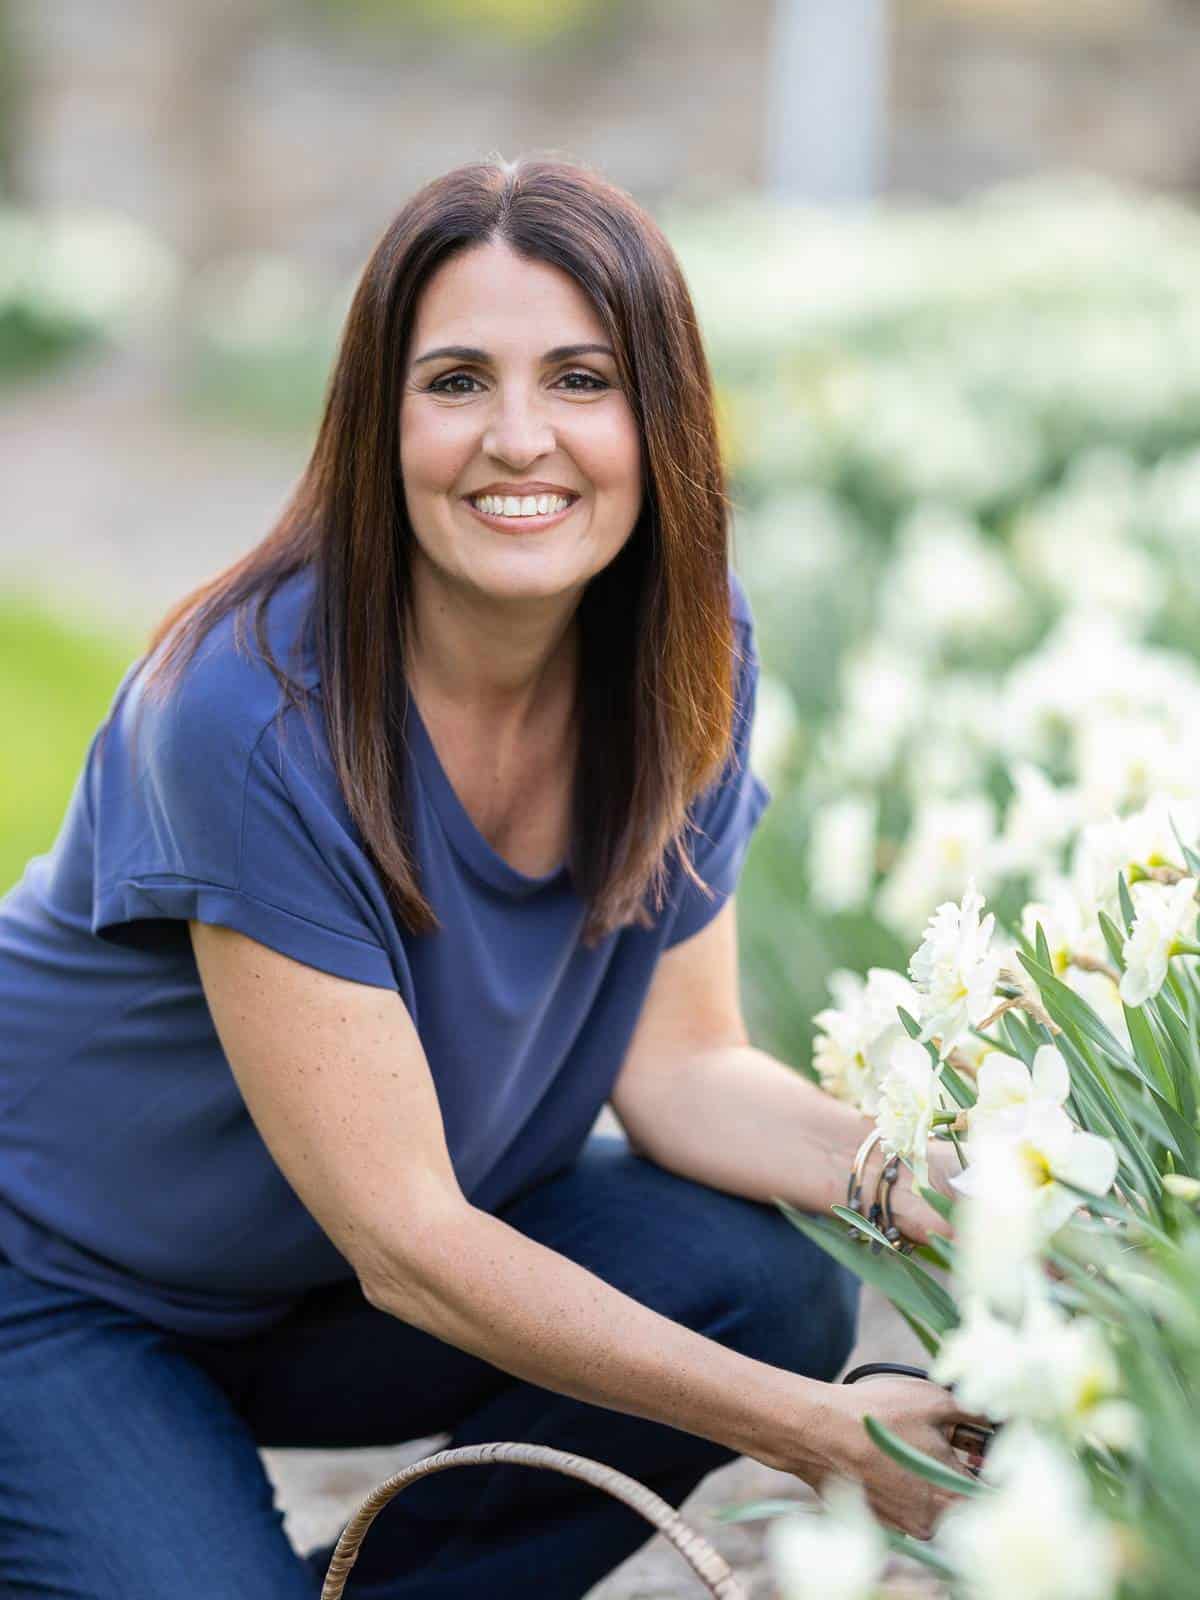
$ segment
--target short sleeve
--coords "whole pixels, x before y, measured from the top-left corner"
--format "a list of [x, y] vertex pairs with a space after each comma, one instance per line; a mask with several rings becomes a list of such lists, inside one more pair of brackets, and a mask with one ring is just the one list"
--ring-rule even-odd
[[144, 723], [133, 740], [135, 693], [114, 712], [91, 782], [94, 835], [92, 932], [115, 943], [150, 949], [179, 933], [169, 925], [193, 920], [230, 927], [296, 960], [347, 979], [384, 987], [397, 986], [382, 919], [388, 915], [382, 888], [320, 755], [325, 748], [294, 712], [281, 742], [273, 715], [261, 727], [211, 671], [183, 681], [164, 705], [145, 706]]
[[667, 931], [662, 948], [670, 948], [697, 933], [716, 916], [736, 888], [750, 839], [773, 796], [769, 788], [750, 767], [749, 748], [756, 703], [759, 665], [751, 613], [739, 580], [732, 574], [735, 646], [740, 656], [735, 674], [736, 690], [731, 752], [719, 779], [693, 802], [691, 814], [699, 830], [688, 834], [688, 846], [696, 871], [713, 892], [709, 899], [676, 866], [673, 870], [673, 894], [666, 913]]

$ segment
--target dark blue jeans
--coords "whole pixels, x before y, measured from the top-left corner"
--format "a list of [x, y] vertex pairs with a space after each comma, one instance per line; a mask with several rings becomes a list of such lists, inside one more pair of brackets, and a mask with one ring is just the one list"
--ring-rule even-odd
[[[367, 1304], [355, 1281], [309, 1294], [281, 1324], [252, 1337], [226, 1343], [177, 1335], [92, 1297], [39, 1283], [0, 1260], [0, 1595], [28, 1600], [316, 1600], [333, 1546], [300, 1557], [287, 1540], [257, 1446], [376, 1447], [450, 1430], [454, 1445], [501, 1440], [539, 1442], [592, 1457], [640, 1479], [677, 1507], [732, 1451], [671, 1427], [570, 1399], [513, 1377]], [[858, 1281], [806, 1240], [776, 1209], [690, 1182], [633, 1155], [622, 1139], [594, 1135], [578, 1162], [520, 1196], [500, 1213], [513, 1227], [581, 1264], [633, 1298], [739, 1352], [810, 1377], [832, 1381], [844, 1365], [857, 1333]], [[448, 1471], [413, 1484], [378, 1515], [347, 1583], [347, 1599], [440, 1600], [469, 1596], [576, 1600], [652, 1535], [648, 1523], [602, 1492], [551, 1472], [506, 1464]]]

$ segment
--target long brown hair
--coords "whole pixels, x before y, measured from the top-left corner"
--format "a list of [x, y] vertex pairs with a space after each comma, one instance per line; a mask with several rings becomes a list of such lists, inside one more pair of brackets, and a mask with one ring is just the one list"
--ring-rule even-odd
[[296, 571], [312, 567], [315, 581], [311, 628], [330, 753], [345, 801], [401, 924], [410, 932], [433, 932], [440, 925], [418, 882], [404, 797], [405, 649], [412, 547], [398, 460], [399, 408], [418, 296], [432, 273], [455, 254], [495, 240], [569, 274], [589, 296], [608, 332], [641, 438], [645, 491], [638, 523], [616, 557], [588, 583], [579, 604], [581, 741], [572, 806], [570, 875], [589, 908], [582, 939], [589, 946], [629, 921], [649, 927], [648, 889], [658, 912], [667, 883], [666, 851], [674, 843], [687, 876], [701, 884], [687, 853], [688, 808], [730, 758], [736, 661], [728, 595], [729, 504], [717, 435], [711, 377], [689, 292], [674, 252], [656, 223], [631, 197], [585, 166], [545, 158], [466, 164], [432, 181], [414, 195], [382, 234], [365, 266], [344, 325], [312, 456], [276, 525], [248, 554], [174, 606], [153, 631], [147, 654], [163, 649], [146, 680], [161, 698], [215, 622], [231, 611], [239, 650], [252, 601], [258, 648], [281, 683], [284, 705], [304, 705], [304, 691], [272, 660], [264, 613], [272, 593]]

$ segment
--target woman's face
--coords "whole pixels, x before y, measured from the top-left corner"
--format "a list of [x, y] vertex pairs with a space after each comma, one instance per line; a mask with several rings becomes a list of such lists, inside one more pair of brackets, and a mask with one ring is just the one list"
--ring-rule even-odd
[[[561, 269], [520, 257], [502, 243], [474, 247], [445, 263], [428, 281], [419, 300], [402, 392], [399, 449], [407, 510], [419, 552], [443, 580], [500, 601], [579, 595], [588, 581], [614, 559], [637, 523], [642, 497], [639, 431], [602, 323], [582, 289]], [[568, 509], [531, 518], [482, 514], [471, 501], [483, 492], [521, 499], [560, 492], [572, 498]], [[567, 356], [559, 347], [601, 346]], [[474, 353], [433, 354], [451, 345]]]

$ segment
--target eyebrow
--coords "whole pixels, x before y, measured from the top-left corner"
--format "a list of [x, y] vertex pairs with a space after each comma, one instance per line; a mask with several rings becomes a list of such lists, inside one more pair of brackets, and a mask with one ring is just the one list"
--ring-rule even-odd
[[[439, 358], [449, 358], [486, 364], [493, 360], [488, 352], [476, 347], [458, 346], [445, 346], [427, 352], [413, 361], [414, 367]], [[584, 343], [556, 347], [546, 352], [543, 358], [544, 365], [563, 360], [573, 359], [586, 354], [599, 353], [615, 358], [613, 350], [606, 345], [597, 343]]]

